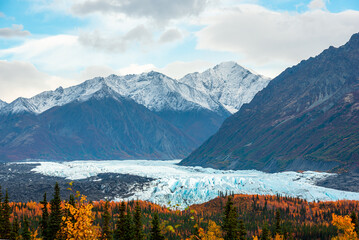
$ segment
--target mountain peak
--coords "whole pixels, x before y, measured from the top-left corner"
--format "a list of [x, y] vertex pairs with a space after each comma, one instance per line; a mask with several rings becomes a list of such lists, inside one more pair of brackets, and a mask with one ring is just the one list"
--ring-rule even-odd
[[5, 102], [0, 99], [0, 109], [1, 109], [7, 105], [9, 104]]
[[350, 39], [346, 45], [346, 46], [350, 46], [351, 48], [356, 47], [354, 48], [359, 48], [359, 33], [356, 33], [352, 35]]

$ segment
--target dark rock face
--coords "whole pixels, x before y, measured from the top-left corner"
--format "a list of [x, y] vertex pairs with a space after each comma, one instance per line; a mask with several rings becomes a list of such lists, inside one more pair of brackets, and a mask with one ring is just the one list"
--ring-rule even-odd
[[349, 167], [359, 161], [359, 34], [354, 34], [348, 43], [339, 48], [331, 47], [316, 57], [303, 61], [296, 66], [289, 68], [269, 83], [268, 87], [258, 93], [250, 103], [243, 105], [239, 111], [225, 121], [218, 132], [180, 163], [184, 165], [197, 165], [225, 169], [257, 169], [271, 172], [285, 170], [321, 170], [328, 171], [345, 165]]
[[[72, 192], [68, 190], [70, 180], [58, 177], [51, 177], [29, 171], [34, 168], [36, 164], [8, 164], [0, 163], [0, 184], [3, 191], [7, 189], [9, 194], [10, 200], [14, 202], [42, 201], [44, 192], [46, 192], [48, 201], [52, 199], [54, 190], [55, 183], [58, 182], [60, 187], [61, 199], [69, 199], [69, 197]], [[97, 201], [106, 198], [110, 200], [117, 198], [124, 198], [132, 196], [136, 191], [140, 191], [148, 186], [153, 179], [125, 174], [104, 173], [97, 176], [74, 181], [72, 189], [78, 191], [87, 196], [89, 200]]]
[[185, 157], [198, 143], [185, 133], [143, 106], [138, 104], [132, 100], [117, 95], [100, 93], [84, 102], [73, 102], [60, 107], [55, 107], [38, 115], [27, 113], [22, 113], [0, 116], [0, 160], [7, 161], [30, 159], [71, 160], [82, 159], [169, 159]]

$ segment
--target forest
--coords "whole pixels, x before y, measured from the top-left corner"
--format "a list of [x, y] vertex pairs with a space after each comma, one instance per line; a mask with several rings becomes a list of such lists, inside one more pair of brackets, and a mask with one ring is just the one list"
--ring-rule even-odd
[[41, 202], [11, 202], [6, 189], [4, 195], [0, 185], [0, 239], [41, 239], [45, 240], [62, 239], [144, 240], [187, 239], [219, 240], [274, 239], [358, 239], [357, 235], [359, 230], [357, 216], [359, 209], [359, 201], [346, 200], [322, 202], [308, 202], [303, 199], [277, 195], [245, 195], [229, 193], [219, 193], [219, 197], [203, 204], [189, 206], [184, 210], [180, 210], [169, 202], [167, 206], [160, 206], [149, 202], [137, 200], [117, 202], [111, 201], [87, 201], [86, 197], [76, 190], [71, 181], [68, 190], [72, 192], [69, 199], [60, 199], [60, 187], [56, 184], [50, 200], [45, 192]]

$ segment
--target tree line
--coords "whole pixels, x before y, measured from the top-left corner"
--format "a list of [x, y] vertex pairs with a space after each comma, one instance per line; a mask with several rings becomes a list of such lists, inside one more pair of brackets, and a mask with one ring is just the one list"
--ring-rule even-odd
[[[54, 188], [52, 199], [48, 202], [46, 192], [41, 203], [10, 203], [7, 190], [3, 198], [0, 186], [0, 239], [41, 239], [46, 240], [61, 239], [90, 239], [133, 240], [196, 239], [242, 240], [247, 239], [311, 239], [312, 233], [299, 238], [298, 232], [307, 229], [296, 225], [288, 228], [287, 220], [292, 210], [285, 211], [281, 208], [272, 206], [282, 201], [281, 205], [286, 206], [286, 209], [290, 209], [295, 205], [301, 206], [297, 212], [303, 214], [309, 211], [303, 208], [303, 204], [312, 204], [311, 210], [312, 218], [321, 216], [322, 211], [316, 211], [326, 207], [326, 203], [308, 203], [301, 199], [276, 196], [241, 196], [230, 194], [201, 205], [182, 211], [172, 210], [141, 201], [135, 201], [116, 203], [107, 201], [95, 202], [87, 201], [86, 197], [78, 192], [73, 192], [68, 200], [62, 201], [60, 197], [60, 189], [57, 183]], [[320, 236], [316, 239], [357, 239], [358, 229], [358, 221], [354, 210], [350, 215], [342, 217], [333, 212], [342, 213], [344, 209], [357, 209], [358, 203], [353, 201], [330, 203], [340, 205], [342, 209], [331, 211], [332, 222], [329, 235]], [[262, 215], [261, 224], [256, 221], [256, 230], [248, 221], [250, 216], [260, 217]], [[26, 209], [41, 205], [41, 210], [27, 214]], [[247, 211], [240, 206], [251, 207], [252, 211]], [[238, 199], [243, 201], [238, 205]], [[202, 212], [201, 207], [207, 208]], [[212, 203], [211, 207], [205, 206]], [[296, 214], [295, 209], [292, 214]], [[258, 214], [253, 214], [254, 210]], [[313, 227], [322, 226], [320, 224]], [[69, 189], [72, 191], [72, 185]]]

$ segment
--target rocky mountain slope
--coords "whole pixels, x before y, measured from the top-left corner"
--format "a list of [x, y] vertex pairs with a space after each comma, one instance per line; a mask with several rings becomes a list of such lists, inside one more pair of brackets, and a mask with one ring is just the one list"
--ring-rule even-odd
[[[217, 131], [223, 120], [231, 114], [223, 104], [206, 92], [156, 72], [150, 72], [137, 75], [98, 77], [66, 89], [60, 87], [54, 91], [47, 91], [30, 98], [20, 98], [0, 108], [0, 160], [19, 160], [29, 158], [52, 159], [162, 159], [183, 158], [196, 147]], [[235, 73], [227, 77], [226, 82], [240, 82], [242, 75], [236, 74], [236, 68], [243, 68], [237, 65], [232, 67]], [[215, 72], [228, 71], [218, 65]], [[260, 77], [257, 84], [261, 84]], [[232, 94], [237, 90], [233, 89]]]
[[7, 105], [7, 103], [1, 100], [0, 101], [0, 110]]
[[287, 69], [281, 74], [270, 82], [268, 86], [257, 94], [249, 104], [245, 104], [237, 113], [225, 120], [219, 131], [180, 163], [184, 165], [197, 165], [225, 169], [256, 169], [268, 171], [293, 170], [336, 170], [342, 167], [353, 167], [358, 165], [359, 155], [359, 34], [355, 34], [344, 46], [337, 48], [331, 47], [315, 57], [302, 62], [295, 66]]

